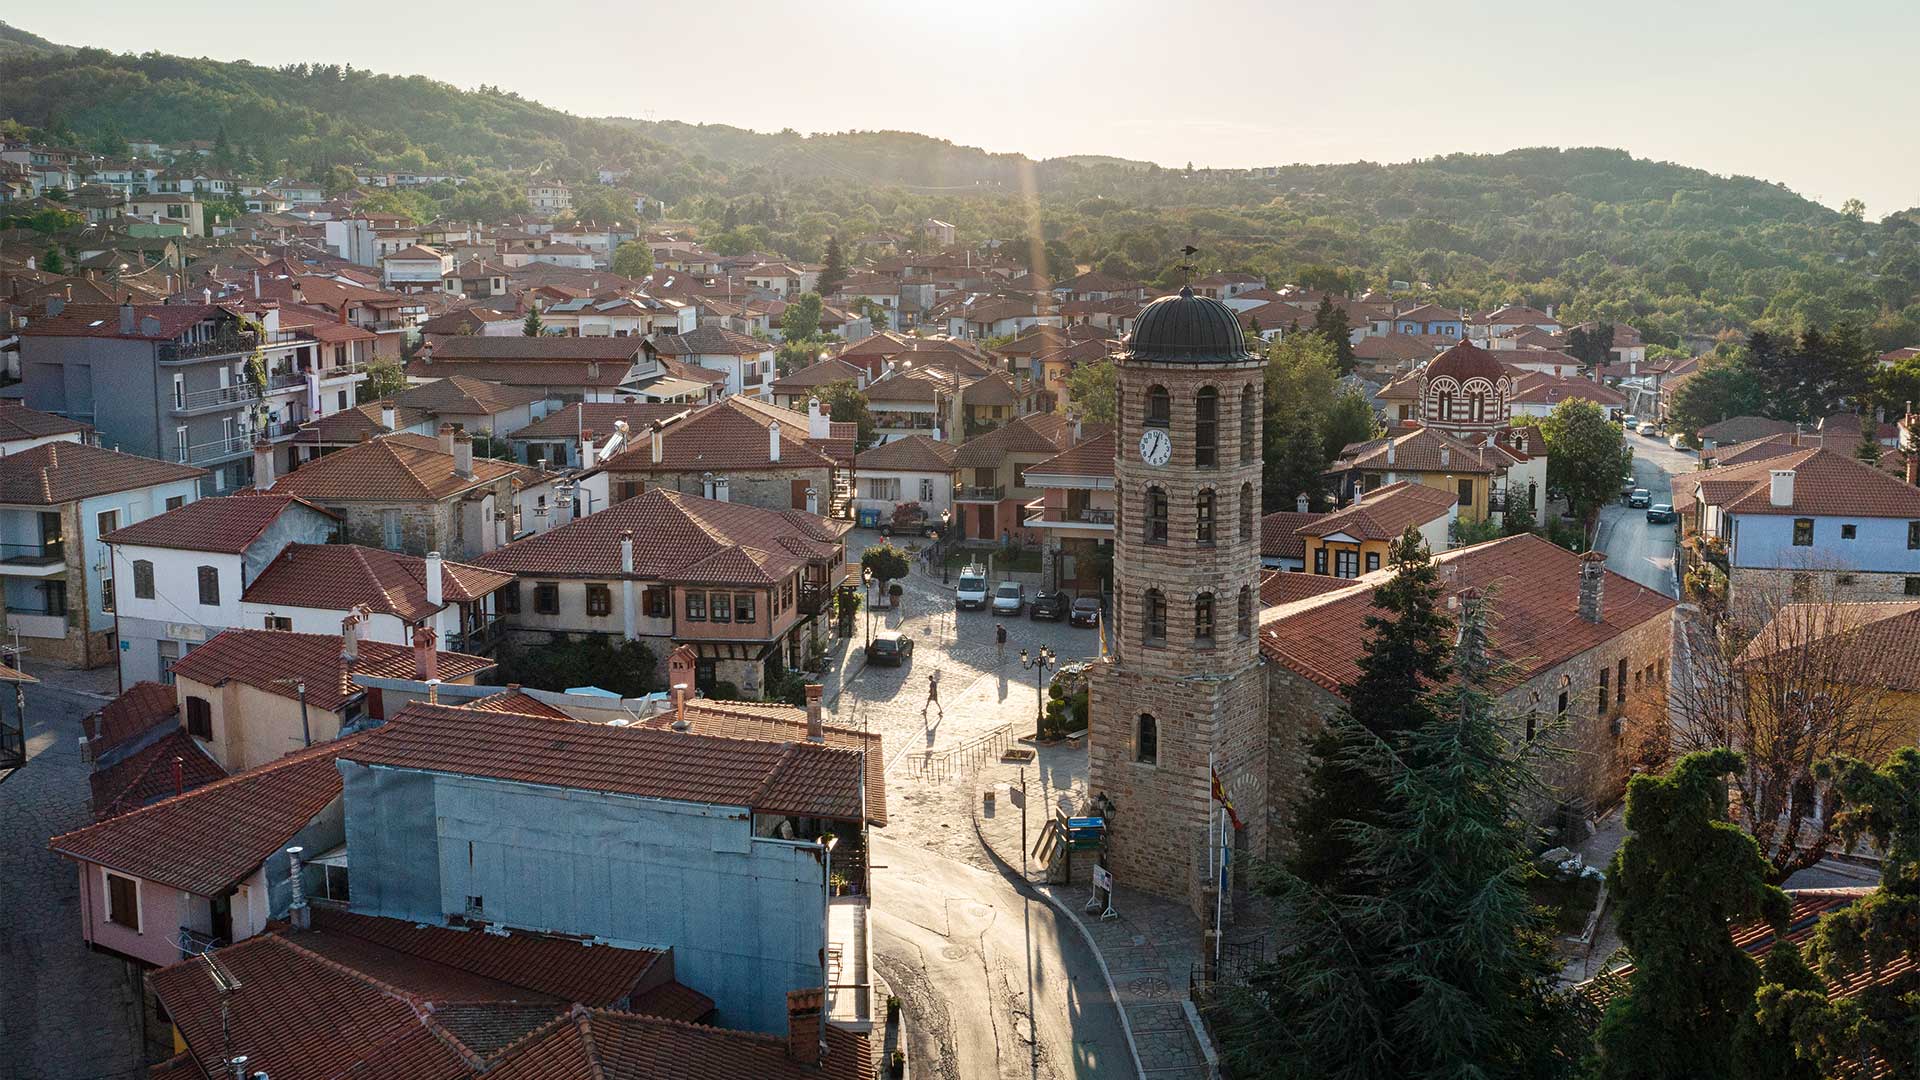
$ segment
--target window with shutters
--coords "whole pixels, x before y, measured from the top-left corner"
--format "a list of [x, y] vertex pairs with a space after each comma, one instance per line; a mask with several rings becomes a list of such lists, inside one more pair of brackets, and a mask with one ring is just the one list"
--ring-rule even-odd
[[155, 593], [153, 563], [148, 560], [135, 560], [132, 564], [135, 597], [141, 599], [154, 599]]
[[141, 927], [138, 894], [138, 883], [135, 879], [103, 870], [106, 881], [108, 920], [114, 924], [139, 933]]
[[558, 582], [539, 582], [534, 587], [534, 608], [536, 614], [557, 615], [560, 610]]
[[213, 738], [210, 703], [207, 699], [190, 695], [185, 698], [186, 727], [189, 734], [200, 739], [209, 740]]
[[505, 585], [495, 593], [496, 611], [501, 614], [517, 614], [521, 611], [520, 602], [520, 587], [518, 582], [512, 582]]
[[685, 616], [688, 621], [706, 621], [706, 593], [699, 591], [688, 591], [685, 595]]
[[732, 610], [730, 602], [730, 594], [723, 592], [712, 592], [709, 598], [709, 620], [718, 623], [726, 623], [731, 622]]
[[586, 612], [589, 617], [604, 617], [611, 614], [611, 588], [604, 584], [587, 584], [586, 589]]
[[756, 598], [754, 593], [748, 592], [733, 593], [734, 617], [736, 623], [753, 623], [756, 618]]
[[204, 606], [218, 606], [220, 602], [218, 571], [216, 567], [203, 565], [197, 568], [199, 603]]
[[658, 619], [670, 618], [670, 591], [662, 586], [645, 590], [645, 607], [648, 617]]

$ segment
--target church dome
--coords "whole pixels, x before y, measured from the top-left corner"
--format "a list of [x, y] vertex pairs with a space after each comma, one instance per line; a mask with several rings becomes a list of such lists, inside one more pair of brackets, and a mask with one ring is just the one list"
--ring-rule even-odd
[[1180, 363], [1229, 363], [1255, 359], [1246, 347], [1245, 337], [1236, 314], [1218, 299], [1196, 296], [1188, 286], [1178, 294], [1155, 299], [1141, 311], [1132, 334], [1128, 336], [1122, 359]]
[[1483, 378], [1492, 384], [1509, 377], [1509, 372], [1494, 354], [1467, 341], [1461, 341], [1445, 350], [1428, 364], [1424, 372], [1425, 379], [1452, 378], [1456, 383], [1463, 384], [1473, 378]]

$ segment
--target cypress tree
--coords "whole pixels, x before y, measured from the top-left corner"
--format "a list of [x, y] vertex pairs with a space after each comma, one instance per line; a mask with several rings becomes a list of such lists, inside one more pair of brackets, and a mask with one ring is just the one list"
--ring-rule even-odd
[[1369, 636], [1357, 664], [1361, 676], [1341, 690], [1346, 708], [1312, 741], [1303, 797], [1294, 812], [1295, 849], [1288, 870], [1315, 888], [1351, 888], [1366, 869], [1356, 864], [1351, 822], [1378, 824], [1376, 814], [1384, 796], [1376, 779], [1352, 760], [1355, 749], [1381, 740], [1393, 745], [1432, 716], [1426, 692], [1447, 678], [1453, 626], [1441, 609], [1439, 575], [1417, 530], [1410, 527], [1390, 548], [1389, 559], [1394, 575], [1373, 593], [1374, 611], [1364, 621]]
[[1754, 960], [1732, 942], [1728, 928], [1764, 917], [1779, 927], [1791, 908], [1784, 892], [1767, 883], [1773, 871], [1752, 838], [1727, 820], [1726, 775], [1742, 767], [1739, 753], [1721, 749], [1687, 754], [1665, 775], [1637, 775], [1628, 786], [1625, 821], [1631, 832], [1611, 861], [1608, 877], [1615, 899], [1619, 932], [1635, 963], [1625, 994], [1611, 1004], [1598, 1031], [1599, 1080], [1715, 1080], [1733, 1077], [1734, 1036], [1752, 1009], [1760, 974]]
[[537, 337], [543, 334], [543, 324], [537, 306], [530, 309], [523, 323], [523, 335], [529, 337]]
[[847, 276], [843, 253], [836, 236], [829, 236], [824, 255], [824, 264], [816, 286], [818, 293], [823, 296], [831, 295]]

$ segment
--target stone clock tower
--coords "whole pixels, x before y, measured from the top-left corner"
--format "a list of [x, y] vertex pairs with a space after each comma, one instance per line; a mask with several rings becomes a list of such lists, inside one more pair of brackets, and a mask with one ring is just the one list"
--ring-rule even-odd
[[1265, 849], [1267, 711], [1257, 638], [1259, 614], [1262, 359], [1248, 351], [1236, 315], [1219, 301], [1183, 291], [1148, 304], [1116, 357], [1117, 406], [1115, 598], [1108, 659], [1092, 673], [1089, 790], [1109, 802], [1108, 863], [1118, 882], [1211, 908], [1209, 874], [1210, 760], [1222, 778], [1245, 828], [1230, 840], [1243, 851]]

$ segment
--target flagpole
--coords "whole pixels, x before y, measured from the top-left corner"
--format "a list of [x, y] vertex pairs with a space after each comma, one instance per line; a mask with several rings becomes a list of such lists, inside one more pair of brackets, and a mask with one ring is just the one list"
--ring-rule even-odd
[[1222, 956], [1224, 896], [1227, 888], [1228, 871], [1227, 822], [1225, 818], [1226, 806], [1221, 806], [1222, 819], [1219, 824], [1220, 834], [1220, 868], [1216, 888], [1216, 927], [1215, 950], [1215, 979], [1219, 978], [1219, 964]]
[[1208, 868], [1209, 876], [1217, 886], [1218, 872], [1213, 860], [1215, 855], [1212, 832], [1214, 826], [1215, 786], [1216, 773], [1214, 752], [1210, 748], [1208, 759], [1208, 778], [1209, 832], [1204, 841], [1207, 846]]

